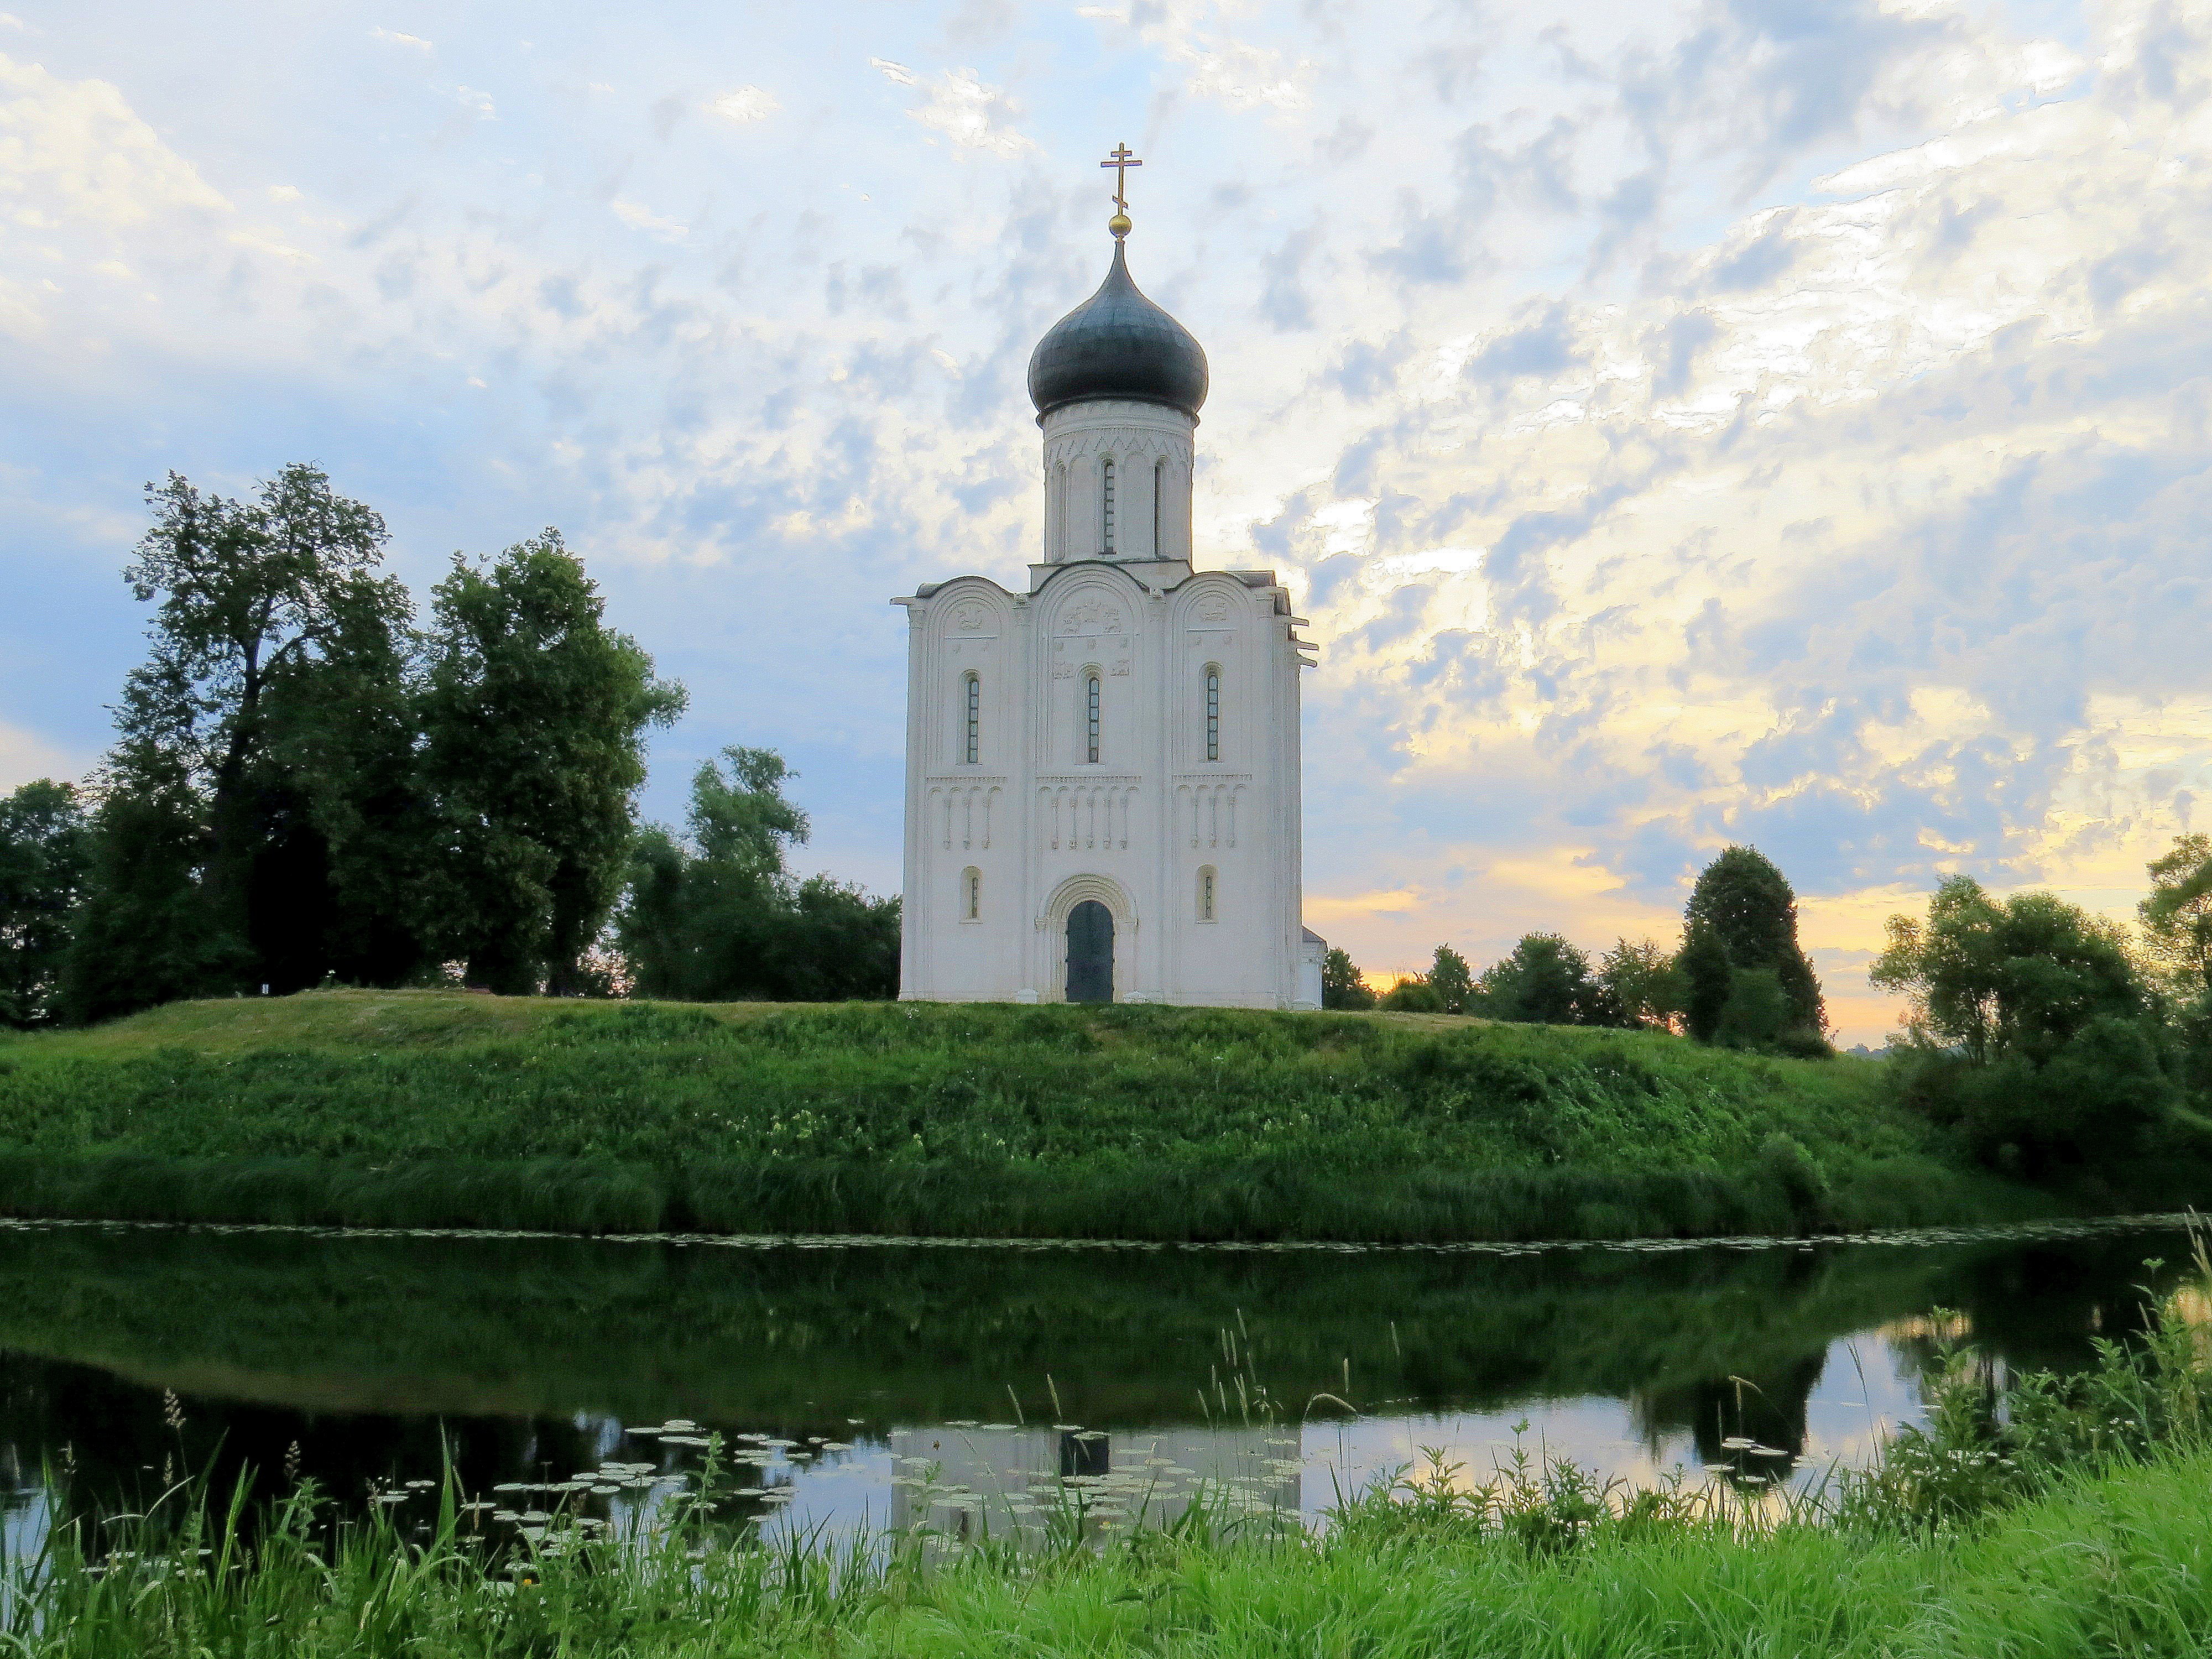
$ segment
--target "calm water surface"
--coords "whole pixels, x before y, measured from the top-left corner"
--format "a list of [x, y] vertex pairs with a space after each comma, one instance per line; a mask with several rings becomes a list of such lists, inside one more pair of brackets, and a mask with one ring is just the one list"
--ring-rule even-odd
[[1459, 1461], [1479, 1475], [1518, 1449], [1634, 1479], [1810, 1478], [1835, 1462], [1859, 1462], [1899, 1425], [1917, 1420], [1939, 1335], [1962, 1333], [2000, 1370], [2081, 1364], [2094, 1339], [2140, 1328], [2144, 1286], [2170, 1283], [2188, 1255], [2182, 1233], [2154, 1228], [2069, 1237], [1929, 1237], [1911, 1241], [1427, 1251], [1038, 1247], [801, 1241], [634, 1241], [0, 1224], [0, 1498], [10, 1552], [33, 1547], [56, 1513], [133, 1509], [179, 1468], [297, 1468], [349, 1503], [455, 1468], [465, 1487], [514, 1514], [566, 1504], [621, 1523], [663, 1503], [717, 1431], [740, 1454], [738, 1508], [772, 1528], [901, 1524], [1001, 1525], [1033, 1516], [1036, 1480], [1075, 1475], [1106, 1504], [1175, 1506], [1194, 1482], [1214, 1482], [1312, 1514], [1394, 1468]]

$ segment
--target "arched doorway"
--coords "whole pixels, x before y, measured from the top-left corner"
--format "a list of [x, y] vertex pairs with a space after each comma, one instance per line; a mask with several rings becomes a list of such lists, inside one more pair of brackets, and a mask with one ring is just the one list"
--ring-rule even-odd
[[1068, 914], [1066, 999], [1070, 1003], [1110, 1003], [1113, 1000], [1114, 919], [1105, 904], [1088, 898], [1074, 905]]

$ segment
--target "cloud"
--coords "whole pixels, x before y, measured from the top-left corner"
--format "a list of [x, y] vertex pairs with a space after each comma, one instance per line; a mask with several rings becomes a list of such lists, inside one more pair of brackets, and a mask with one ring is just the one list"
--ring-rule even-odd
[[434, 52], [434, 48], [431, 41], [414, 34], [388, 30], [380, 27], [374, 27], [368, 31], [369, 38], [389, 44], [395, 45], [428, 53]]
[[918, 78], [915, 72], [903, 65], [883, 58], [872, 57], [869, 60], [870, 65], [896, 84], [912, 86], [917, 84]]
[[973, 70], [956, 68], [929, 82], [927, 103], [908, 112], [914, 118], [958, 144], [1008, 160], [1036, 149], [1033, 142], [1011, 124], [1019, 112], [1000, 90], [982, 84]]
[[689, 227], [683, 223], [658, 215], [639, 203], [617, 198], [610, 204], [613, 213], [626, 224], [665, 240], [678, 241], [689, 234]]
[[131, 110], [114, 85], [100, 80], [64, 81], [38, 65], [20, 64], [0, 55], [0, 199], [11, 204], [17, 235], [38, 221], [124, 228], [176, 212], [226, 212], [231, 205]]
[[1097, 7], [1079, 8], [1079, 15], [1129, 24], [1143, 40], [1184, 69], [1184, 87], [1190, 95], [1242, 110], [1266, 107], [1285, 112], [1304, 110], [1311, 104], [1314, 64], [1252, 39], [1231, 7], [1202, 3], [1195, 5], [1170, 7], [1139, 3], [1125, 14]]
[[757, 86], [747, 85], [716, 97], [709, 106], [712, 112], [738, 125], [763, 121], [779, 112], [782, 106], [774, 94]]
[[10, 791], [25, 783], [46, 777], [73, 781], [82, 777], [89, 766], [86, 759], [72, 757], [34, 732], [0, 720], [0, 790]]

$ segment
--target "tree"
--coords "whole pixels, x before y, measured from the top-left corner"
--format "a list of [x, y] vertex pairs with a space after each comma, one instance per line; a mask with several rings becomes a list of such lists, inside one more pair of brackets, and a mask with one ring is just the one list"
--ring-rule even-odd
[[1334, 946], [1327, 952], [1322, 967], [1322, 1006], [1326, 1009], [1355, 1011], [1373, 1009], [1378, 999], [1346, 950]]
[[72, 915], [89, 875], [90, 838], [82, 801], [72, 784], [41, 779], [21, 786], [0, 800], [0, 1025], [23, 1027], [47, 1024], [58, 1018], [63, 962], [72, 933]]
[[630, 637], [604, 626], [602, 599], [556, 531], [550, 529], [479, 568], [456, 554], [450, 575], [434, 590], [428, 682], [422, 701], [423, 775], [435, 804], [439, 850], [431, 880], [446, 951], [466, 962], [471, 981], [511, 994], [533, 992], [541, 975], [556, 995], [580, 988], [579, 962], [606, 923], [631, 862], [635, 793], [644, 779], [646, 730], [671, 723], [686, 704], [682, 686], [656, 678], [651, 659]]
[[799, 883], [770, 958], [779, 997], [789, 1000], [890, 1000], [897, 995], [901, 933], [901, 900], [896, 896], [877, 899], [858, 886], [817, 873]]
[[1674, 1031], [1682, 1028], [1686, 987], [1674, 957], [1655, 941], [1648, 939], [1632, 943], [1622, 938], [1601, 958], [1596, 976], [1628, 1024], [1645, 1029]]
[[2166, 1113], [2172, 1097], [2161, 1025], [2118, 927], [2045, 892], [1996, 900], [1969, 878], [1954, 877], [1940, 885], [1924, 923], [1900, 915], [1889, 919], [1887, 945], [1869, 975], [1874, 985], [1908, 995], [1905, 1092], [1940, 1121], [1960, 1123], [1980, 1155], [2002, 1166], [2091, 1162], [2134, 1150]]
[[1447, 944], [1437, 946], [1431, 967], [1424, 981], [1443, 1002], [1444, 1012], [1456, 1014], [1467, 1012], [1474, 992], [1473, 972], [1466, 959]]
[[87, 1024], [210, 991], [212, 987], [249, 984], [255, 965], [245, 940], [219, 927], [201, 886], [209, 844], [204, 799], [186, 778], [181, 763], [142, 743], [110, 762], [128, 786], [106, 789], [92, 817], [91, 856], [87, 891], [64, 963], [60, 1002], [66, 1020]]
[[1733, 989], [1735, 970], [1717, 931], [1706, 925], [1686, 927], [1683, 945], [1674, 961], [1683, 986], [1685, 1022], [1690, 1036], [1700, 1042], [1711, 1043], [1717, 1037]]
[[782, 793], [793, 773], [772, 750], [732, 747], [696, 769], [687, 820], [688, 842], [654, 824], [637, 836], [628, 899], [617, 920], [617, 938], [632, 966], [638, 994], [707, 1000], [744, 999], [811, 1000], [891, 997], [896, 993], [900, 918], [897, 899], [878, 899], [822, 875], [795, 883], [785, 867], [788, 851], [808, 836], [807, 817]]
[[[333, 910], [333, 849], [372, 815], [349, 797], [354, 766], [379, 743], [404, 755], [406, 722], [398, 709], [411, 605], [398, 579], [376, 575], [387, 532], [381, 518], [366, 506], [337, 495], [319, 468], [298, 463], [283, 469], [249, 501], [204, 494], [178, 474], [147, 492], [155, 519], [125, 576], [141, 601], [158, 599], [148, 661], [128, 676], [117, 720], [120, 741], [103, 772], [105, 793], [149, 793], [203, 822], [204, 842], [194, 875], [213, 939], [228, 941], [213, 955], [286, 988], [319, 976], [325, 951], [319, 932]], [[319, 775], [302, 768], [311, 751], [330, 763]], [[324, 740], [306, 739], [302, 726], [320, 724]]]
[[2212, 835], [2199, 833], [2178, 836], [2172, 851], [2147, 866], [2154, 888], [2137, 907], [2146, 943], [2151, 953], [2186, 986], [2185, 994], [2195, 999], [2212, 996]]
[[636, 839], [628, 900], [617, 923], [621, 947], [633, 963], [639, 994], [700, 1000], [769, 996], [775, 977], [769, 967], [771, 939], [791, 896], [785, 864], [789, 848], [805, 842], [810, 830], [805, 813], [784, 796], [784, 784], [793, 775], [780, 755], [768, 750], [730, 746], [695, 770], [687, 823], [689, 846], [660, 825], [647, 825]]
[[[1771, 1040], [1778, 1045], [1827, 1053], [1825, 1003], [1813, 968], [1799, 945], [1794, 891], [1777, 867], [1753, 848], [1732, 846], [1723, 850], [1700, 874], [1685, 909], [1684, 951], [1678, 960], [1686, 981], [1687, 1024], [1699, 1041], [1713, 1042], [1723, 1028], [1725, 1010], [1736, 988], [1736, 974], [1747, 970], [1771, 970], [1783, 992], [1787, 1018]], [[1741, 1016], [1731, 1029], [1743, 1030], [1754, 1023]]]
[[1557, 933], [1533, 933], [1523, 936], [1510, 953], [1486, 970], [1471, 1000], [1471, 1011], [1510, 1022], [1559, 1024], [1619, 1025], [1626, 1018], [1591, 969], [1585, 953]]

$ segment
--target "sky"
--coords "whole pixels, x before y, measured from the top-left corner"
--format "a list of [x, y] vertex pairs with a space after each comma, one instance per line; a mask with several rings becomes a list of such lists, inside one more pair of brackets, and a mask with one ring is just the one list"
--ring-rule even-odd
[[143, 487], [171, 470], [227, 495], [305, 459], [388, 519], [392, 566], [423, 595], [457, 551], [481, 556], [557, 525], [604, 588], [610, 616], [690, 690], [690, 713], [655, 740], [647, 813], [675, 822], [698, 761], [732, 743], [781, 750], [815, 830], [800, 866], [896, 889], [906, 628], [890, 598], [970, 570], [1018, 586], [1042, 533], [1028, 351], [1103, 275], [1112, 146], [1133, 145], [1132, 270], [1207, 349], [1214, 386], [1199, 433], [1197, 562], [1279, 571], [1322, 649], [1305, 683], [1306, 918], [1371, 970], [1413, 969], [1445, 940], [1481, 965], [1528, 930], [1672, 940], [1695, 871], [1729, 842], [1755, 844], [1785, 871], [1843, 1042], [1880, 1042], [1896, 1008], [1864, 981], [1884, 921], [1955, 871], [2129, 915], [2149, 859], [2212, 814], [2207, 403], [2212, 386], [2212, 7], [2166, 3], [1235, 0], [576, 6], [227, 0], [220, 6], [18, 0], [0, 29], [0, 786], [92, 768], [146, 619], [118, 575], [146, 522]]

